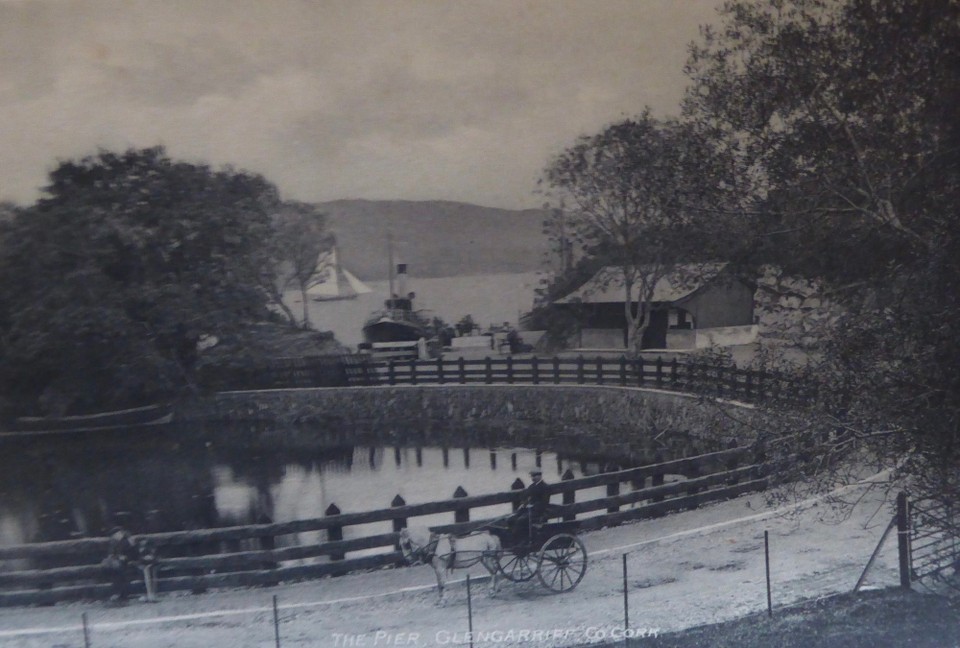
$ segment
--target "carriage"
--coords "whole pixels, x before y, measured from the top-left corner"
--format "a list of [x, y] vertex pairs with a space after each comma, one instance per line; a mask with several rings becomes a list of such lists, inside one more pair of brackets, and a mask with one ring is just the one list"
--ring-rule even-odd
[[513, 582], [524, 582], [536, 577], [545, 588], [558, 593], [570, 591], [578, 585], [586, 573], [587, 563], [587, 553], [584, 545], [578, 536], [579, 524], [575, 520], [531, 525], [527, 533], [514, 533], [505, 527], [491, 526], [487, 530], [500, 539], [502, 548], [496, 553], [496, 567], [499, 574]]
[[566, 592], [575, 588], [584, 577], [587, 566], [587, 553], [584, 545], [578, 536], [578, 523], [565, 521], [526, 525], [518, 530], [508, 524], [488, 523], [465, 535], [433, 532], [426, 528], [418, 529], [403, 528], [399, 533], [398, 545], [407, 564], [431, 564], [436, 576], [440, 601], [443, 602], [446, 580], [445, 574], [454, 569], [468, 568], [481, 563], [491, 575], [491, 595], [496, 593], [500, 576], [512, 582], [531, 581], [535, 576], [545, 588], [556, 593]]

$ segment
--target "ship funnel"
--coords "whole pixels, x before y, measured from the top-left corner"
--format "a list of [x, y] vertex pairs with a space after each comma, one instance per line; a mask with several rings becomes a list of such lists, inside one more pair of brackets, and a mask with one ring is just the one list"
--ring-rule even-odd
[[396, 293], [399, 297], [404, 298], [407, 296], [408, 285], [407, 264], [405, 263], [398, 263], [396, 267]]

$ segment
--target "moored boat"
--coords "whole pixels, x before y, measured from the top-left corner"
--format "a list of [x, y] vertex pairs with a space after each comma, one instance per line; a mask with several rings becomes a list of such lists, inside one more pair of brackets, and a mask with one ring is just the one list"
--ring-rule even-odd
[[394, 276], [391, 270], [390, 283], [391, 297], [386, 300], [382, 309], [373, 312], [366, 320], [362, 330], [365, 342], [369, 344], [393, 342], [413, 342], [429, 337], [428, 322], [414, 308], [415, 292], [405, 292], [407, 285], [407, 265], [401, 263], [396, 266], [396, 284], [401, 296], [394, 292]]
[[127, 427], [150, 425], [160, 425], [171, 422], [173, 418], [172, 408], [168, 405], [155, 404], [147, 406], [82, 415], [55, 417], [37, 417], [33, 416], [19, 417], [14, 420], [14, 428], [10, 433], [75, 432], [106, 430]]

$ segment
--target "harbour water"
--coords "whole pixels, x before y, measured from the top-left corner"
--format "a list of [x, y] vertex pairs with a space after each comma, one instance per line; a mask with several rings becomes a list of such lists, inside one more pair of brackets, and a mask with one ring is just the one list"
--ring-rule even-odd
[[[415, 308], [426, 310], [430, 316], [437, 316], [452, 325], [468, 314], [482, 328], [509, 322], [515, 326], [522, 314], [530, 311], [542, 277], [540, 273], [507, 273], [454, 277], [432, 278], [410, 278], [408, 288], [416, 293]], [[372, 292], [349, 299], [329, 301], [310, 301], [308, 309], [313, 328], [325, 331], [332, 331], [339, 342], [352, 348], [363, 341], [361, 330], [367, 315], [381, 307], [389, 292], [389, 284], [385, 281], [367, 282]], [[299, 292], [287, 292], [284, 299], [293, 312], [299, 316], [302, 311]]]
[[[0, 455], [0, 546], [103, 535], [113, 524], [122, 524], [136, 533], [145, 533], [321, 518], [332, 504], [345, 513], [387, 508], [398, 494], [408, 504], [449, 499], [460, 486], [470, 495], [507, 491], [516, 479], [529, 483], [528, 471], [540, 462], [548, 482], [556, 482], [568, 468], [577, 477], [600, 469], [596, 464], [526, 448], [504, 447], [488, 448], [345, 445], [313, 448], [295, 447], [254, 448], [201, 441], [174, 429], [154, 438], [46, 439], [41, 443], [24, 443]], [[278, 538], [278, 546], [321, 541], [321, 532]], [[389, 531], [389, 523], [374, 527], [347, 527], [345, 538]], [[411, 524], [427, 525], [452, 523], [452, 513], [414, 519]], [[510, 512], [509, 505], [475, 510], [474, 517], [493, 517]]]

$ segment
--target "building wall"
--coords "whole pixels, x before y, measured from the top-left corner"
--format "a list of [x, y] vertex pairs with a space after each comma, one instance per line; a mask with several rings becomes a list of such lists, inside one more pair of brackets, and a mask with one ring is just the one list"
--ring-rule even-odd
[[717, 281], [705, 287], [687, 299], [676, 303], [693, 315], [696, 329], [751, 325], [753, 324], [753, 290], [739, 281]]

